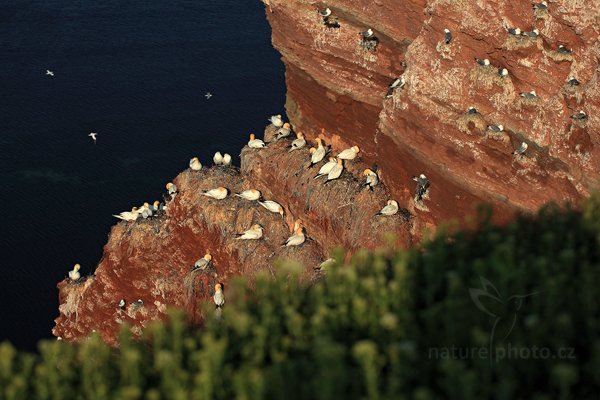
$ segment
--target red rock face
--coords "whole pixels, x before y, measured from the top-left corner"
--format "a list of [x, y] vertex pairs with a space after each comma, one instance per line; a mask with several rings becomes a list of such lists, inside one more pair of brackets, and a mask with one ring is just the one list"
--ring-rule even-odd
[[[287, 112], [293, 125], [313, 138], [324, 127], [328, 133], [323, 139], [339, 148], [359, 144], [366, 164], [377, 163], [381, 168], [381, 175], [394, 196], [416, 215], [415, 224], [419, 227], [436, 225], [442, 220], [461, 217], [472, 212], [474, 204], [485, 201], [495, 204], [500, 220], [518, 210], [532, 211], [551, 200], [578, 202], [596, 185], [600, 156], [598, 146], [598, 33], [600, 7], [597, 2], [569, 1], [550, 2], [548, 11], [534, 11], [530, 2], [494, 1], [405, 1], [383, 0], [375, 1], [333, 0], [326, 2], [295, 0], [268, 0], [267, 16], [273, 28], [273, 43], [283, 56], [288, 87]], [[419, 210], [411, 207], [414, 187], [410, 177], [424, 172], [431, 180], [430, 197]], [[373, 28], [379, 43], [375, 51], [361, 50], [358, 32]], [[326, 29], [316, 11], [329, 6], [341, 25], [339, 29]], [[407, 83], [390, 98], [385, 98], [388, 83], [402, 74]], [[539, 30], [540, 36], [535, 39], [508, 35], [505, 27], [517, 27], [524, 31]], [[583, 109], [590, 117], [583, 123], [574, 122], [569, 115]], [[522, 158], [511, 154], [524, 140], [530, 146]], [[503, 124], [504, 133], [488, 135], [487, 124]], [[525, 100], [518, 94], [533, 90], [539, 95], [535, 100]], [[471, 119], [464, 113], [470, 105], [476, 107], [480, 115]], [[577, 87], [571, 87], [565, 83], [571, 75], [583, 83]], [[474, 57], [491, 60], [491, 67], [479, 67]], [[450, 45], [444, 44], [444, 28], [454, 33]], [[573, 51], [567, 55], [557, 53], [559, 43]], [[496, 68], [508, 68], [509, 76], [500, 79]], [[400, 64], [403, 59], [407, 64], [406, 71]]]
[[[306, 266], [306, 278], [314, 277], [313, 267], [328, 257], [334, 247], [342, 245], [350, 252], [383, 244], [386, 231], [394, 233], [399, 247], [407, 247], [444, 220], [465, 218], [480, 201], [495, 204], [497, 219], [504, 220], [518, 210], [531, 211], [551, 200], [578, 202], [596, 185], [600, 161], [599, 137], [598, 40], [600, 7], [597, 2], [571, 1], [549, 2], [549, 11], [533, 11], [530, 2], [466, 0], [332, 0], [326, 3], [307, 0], [264, 0], [273, 30], [273, 45], [280, 51], [286, 67], [287, 113], [295, 130], [304, 132], [309, 143], [304, 149], [288, 154], [289, 139], [270, 144], [268, 149], [242, 151], [242, 169], [217, 167], [199, 172], [185, 171], [174, 180], [180, 191], [164, 216], [114, 226], [94, 277], [77, 284], [60, 282], [60, 312], [53, 333], [73, 341], [97, 329], [106, 341], [115, 345], [120, 324], [128, 322], [136, 333], [147, 321], [163, 318], [168, 305], [185, 308], [193, 322], [200, 322], [199, 302], [210, 301], [216, 281], [227, 283], [231, 276], [244, 275], [252, 279], [261, 271], [274, 275], [278, 259], [294, 259]], [[346, 162], [343, 178], [329, 184], [313, 179], [321, 165], [307, 168], [308, 150], [319, 136], [331, 147], [333, 155], [356, 144], [361, 148], [360, 160]], [[233, 196], [219, 202], [203, 196], [202, 191], [225, 185], [232, 193], [255, 187], [268, 199], [280, 202], [287, 212], [284, 219], [254, 203]], [[308, 239], [301, 247], [282, 247], [296, 219], [301, 217]], [[363, 169], [376, 163], [383, 184], [371, 192], [361, 187]], [[427, 197], [420, 203], [414, 201], [415, 184], [411, 177], [424, 172], [432, 183]], [[263, 241], [238, 241], [234, 235], [260, 222], [265, 228]], [[340, 22], [340, 29], [326, 29], [316, 9], [329, 7]], [[362, 49], [358, 33], [372, 27], [379, 42], [375, 50]], [[373, 216], [392, 197], [405, 210], [390, 218]], [[195, 261], [208, 252], [213, 255], [214, 267], [204, 271], [189, 271]], [[506, 27], [540, 31], [539, 38], [508, 35]], [[407, 84], [386, 98], [389, 83], [401, 75]], [[522, 141], [530, 145], [523, 156], [511, 155]], [[589, 115], [585, 121], [575, 121], [569, 116], [582, 109]], [[494, 133], [486, 130], [487, 124], [503, 124], [504, 132]], [[444, 45], [444, 28], [453, 31], [452, 43]], [[476, 65], [474, 57], [491, 60], [489, 68]], [[534, 90], [539, 97], [526, 100], [518, 94]], [[572, 75], [582, 83], [574, 88], [564, 82]], [[557, 49], [560, 43], [572, 50], [572, 54], [560, 54]], [[480, 114], [471, 117], [465, 113], [469, 106], [476, 107]], [[506, 68], [510, 75], [500, 79], [497, 68]], [[264, 133], [267, 141], [274, 136], [272, 126]], [[117, 306], [121, 297], [128, 302], [124, 310]], [[143, 299], [141, 307], [133, 301]]]

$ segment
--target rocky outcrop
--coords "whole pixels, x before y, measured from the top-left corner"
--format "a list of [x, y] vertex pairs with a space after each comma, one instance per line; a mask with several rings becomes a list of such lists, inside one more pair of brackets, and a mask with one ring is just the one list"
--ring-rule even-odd
[[[436, 226], [440, 221], [472, 213], [474, 204], [485, 201], [495, 205], [500, 218], [511, 215], [516, 209], [530, 211], [551, 200], [576, 202], [596, 186], [600, 161], [599, 137], [598, 42], [600, 3], [579, 1], [549, 1], [547, 11], [534, 10], [529, 2], [440, 0], [376, 1], [332, 0], [327, 2], [303, 0], [268, 0], [267, 16], [273, 28], [273, 44], [281, 52], [286, 71], [288, 116], [296, 128], [315, 135], [322, 127], [333, 134], [323, 139], [341, 148], [360, 143], [366, 163], [376, 162], [393, 196], [410, 209], [414, 190], [410, 177], [423, 172], [431, 179], [430, 197], [422, 210], [415, 210], [415, 222], [419, 227]], [[374, 51], [361, 48], [358, 33], [372, 27], [379, 42]], [[339, 22], [340, 28], [326, 28], [316, 11], [328, 7]], [[386, 99], [387, 84], [400, 75], [406, 79], [406, 86]], [[539, 38], [509, 35], [505, 27], [517, 27], [524, 31], [539, 30]], [[505, 132], [495, 135], [486, 133], [486, 124], [502, 124]], [[516, 157], [511, 154], [523, 141], [530, 145], [524, 157]], [[586, 121], [576, 122], [569, 117], [581, 108], [590, 116]], [[539, 98], [531, 100], [522, 98], [519, 93], [535, 90]], [[491, 66], [482, 68], [474, 62], [475, 57], [490, 60]], [[447, 46], [444, 42], [444, 28], [453, 32], [453, 40]], [[581, 85], [574, 87], [565, 84], [570, 75], [581, 81]], [[499, 78], [496, 68], [508, 68], [509, 77]], [[481, 114], [470, 118], [465, 112], [471, 105]], [[559, 54], [559, 43], [572, 50], [572, 54]]]
[[[59, 284], [60, 313], [53, 334], [67, 340], [77, 340], [95, 330], [109, 343], [116, 344], [120, 326], [127, 322], [136, 334], [149, 321], [164, 318], [168, 307], [184, 308], [193, 322], [201, 322], [199, 302], [210, 301], [215, 283], [228, 281], [232, 276], [243, 275], [252, 283], [257, 273], [262, 271], [273, 276], [279, 261], [292, 260], [306, 267], [305, 279], [313, 279], [317, 273], [314, 268], [327, 258], [332, 248], [342, 245], [350, 252], [363, 248], [374, 248], [383, 243], [386, 232], [395, 232], [399, 247], [409, 247], [411, 239], [409, 213], [405, 210], [392, 217], [373, 217], [389, 198], [387, 190], [380, 186], [371, 191], [364, 188], [360, 176], [363, 166], [359, 161], [346, 163], [348, 171], [339, 180], [325, 184], [323, 178], [314, 179], [319, 167], [306, 167], [309, 156], [308, 147], [289, 154], [289, 139], [270, 144], [268, 149], [243, 149], [241, 168], [217, 166], [199, 171], [184, 170], [174, 181], [180, 192], [169, 202], [166, 212], [154, 218], [120, 223], [113, 227], [101, 261], [94, 275], [78, 282], [64, 281]], [[260, 189], [264, 198], [277, 201], [285, 207], [285, 219], [253, 202], [230, 195], [251, 188]], [[283, 247], [297, 218], [301, 218], [307, 235], [306, 243], [296, 247]], [[257, 222], [265, 227], [263, 240], [236, 241], [236, 233], [243, 232]], [[228, 188], [231, 194], [224, 200], [215, 200], [204, 196], [202, 192], [221, 186]], [[213, 268], [202, 271], [191, 268], [208, 251], [213, 257]], [[117, 306], [121, 298], [126, 300], [125, 308]]]

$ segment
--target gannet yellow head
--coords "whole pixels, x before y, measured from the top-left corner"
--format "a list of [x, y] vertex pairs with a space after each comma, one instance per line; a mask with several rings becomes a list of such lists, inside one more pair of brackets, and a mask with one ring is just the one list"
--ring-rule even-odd
[[153, 207], [157, 207], [161, 204], [160, 203], [159, 201], [154, 201], [153, 205], [155, 206]]
[[370, 175], [374, 173], [372, 170], [367, 168], [367, 169], [364, 170], [363, 175]]
[[264, 228], [259, 224], [255, 224], [250, 228], [253, 230], [261, 230]]
[[313, 147], [312, 146], [309, 150], [309, 151], [311, 154], [315, 152], [317, 150]]
[[223, 187], [219, 187], [217, 190], [221, 192], [227, 191], [227, 189]]
[[322, 142], [322, 139], [318, 137], [317, 136], [316, 140], [319, 146], [321, 146]]
[[211, 261], [212, 259], [212, 257], [210, 253], [207, 253], [203, 258], [207, 261]]
[[284, 216], [284, 212], [283, 207], [279, 206], [278, 208], [278, 212], [282, 217]]
[[73, 268], [73, 271], [79, 271], [81, 267], [80, 264], [76, 263]]
[[353, 146], [352, 148], [353, 152], [358, 153], [359, 153], [360, 150], [358, 146]]
[[290, 128], [290, 124], [286, 122], [286, 123], [283, 124], [283, 128], [288, 129]]
[[342, 159], [338, 159], [337, 161], [337, 165], [341, 165], [339, 166], [343, 165], [343, 160]]
[[222, 284], [218, 283], [216, 284], [215, 285], [215, 291], [217, 292], [222, 291]]
[[166, 189], [168, 189], [173, 186], [173, 183], [169, 182], [166, 184]]
[[260, 192], [258, 190], [254, 189], [250, 189], [250, 191], [251, 193], [257, 195], [255, 194], [260, 194]]
[[304, 137], [304, 134], [302, 132], [298, 132], [297, 134], [297, 138], [299, 139]]
[[297, 231], [302, 225], [302, 218], [301, 220], [300, 218], [295, 221], [293, 231]]
[[329, 162], [336, 162], [336, 158], [334, 157], [329, 157]]
[[254, 133], [250, 133], [250, 140], [254, 140], [255, 138], [255, 137]]
[[303, 235], [303, 229], [304, 228], [300, 227], [296, 230], [296, 235]]
[[148, 208], [149, 207], [149, 203], [148, 202], [144, 202], [143, 205], [143, 207]]

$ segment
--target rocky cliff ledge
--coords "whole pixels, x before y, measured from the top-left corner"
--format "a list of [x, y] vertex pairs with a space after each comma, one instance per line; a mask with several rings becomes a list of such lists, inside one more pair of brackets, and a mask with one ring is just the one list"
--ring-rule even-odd
[[[96, 330], [110, 343], [115, 343], [119, 325], [126, 321], [136, 331], [148, 321], [163, 317], [167, 306], [185, 307], [192, 319], [198, 322], [197, 303], [211, 297], [213, 284], [239, 274], [252, 278], [257, 271], [273, 272], [274, 259], [295, 259], [305, 264], [307, 278], [314, 274], [312, 267], [322, 261], [337, 244], [350, 250], [378, 247], [385, 232], [395, 232], [399, 246], [407, 247], [426, 230], [449, 218], [460, 218], [472, 212], [474, 204], [485, 201], [495, 204], [499, 218], [506, 218], [518, 210], [530, 211], [551, 200], [578, 201], [596, 187], [600, 162], [599, 131], [600, 119], [598, 69], [600, 20], [600, 3], [576, 0], [548, 2], [548, 10], [534, 10], [530, 2], [466, 0], [333, 0], [326, 2], [302, 0], [264, 0], [273, 32], [273, 44], [281, 53], [286, 68], [287, 114], [295, 130], [304, 132], [311, 144], [318, 135], [337, 151], [358, 144], [361, 149], [361, 161], [346, 164], [350, 173], [337, 182], [326, 185], [313, 179], [317, 167], [306, 170], [307, 148], [288, 155], [285, 141], [270, 145], [267, 150], [243, 150], [241, 169], [219, 167], [181, 173], [174, 181], [181, 191], [162, 217], [114, 226], [95, 275], [80, 283], [60, 282], [60, 312], [53, 333], [71, 341]], [[262, 190], [264, 197], [285, 204], [285, 220], [255, 204], [233, 197], [217, 202], [201, 195], [202, 191], [224, 185], [233, 192], [251, 188]], [[296, 218], [302, 218], [309, 239], [301, 248], [281, 248]], [[360, 171], [375, 163], [384, 184], [372, 192], [360, 189]], [[431, 182], [429, 197], [416, 208], [412, 176], [425, 173]], [[235, 241], [234, 236], [254, 223], [265, 225], [265, 240], [253, 242]], [[373, 218], [374, 213], [392, 197], [405, 209], [393, 218]], [[190, 266], [208, 250], [213, 255], [214, 269], [191, 273]], [[358, 33], [372, 27], [378, 45], [365, 50]], [[326, 27], [316, 10], [329, 7], [340, 27]], [[389, 82], [401, 76], [406, 84], [386, 97]], [[538, 33], [528, 36], [508, 34], [507, 27]], [[523, 156], [511, 155], [524, 141], [529, 147]], [[570, 116], [583, 109], [587, 118], [576, 121]], [[444, 28], [454, 35], [450, 43], [444, 44]], [[504, 125], [501, 132], [489, 132], [487, 125]], [[489, 59], [490, 66], [479, 66], [474, 59]], [[497, 69], [507, 68], [508, 76], [500, 77]], [[122, 297], [128, 301], [123, 309], [116, 305]], [[478, 114], [467, 114], [468, 107], [476, 107]], [[579, 85], [567, 84], [569, 78], [577, 78]], [[269, 139], [274, 132], [268, 128], [264, 138]], [[536, 97], [519, 95], [534, 90]], [[132, 303], [139, 298], [144, 305]]]

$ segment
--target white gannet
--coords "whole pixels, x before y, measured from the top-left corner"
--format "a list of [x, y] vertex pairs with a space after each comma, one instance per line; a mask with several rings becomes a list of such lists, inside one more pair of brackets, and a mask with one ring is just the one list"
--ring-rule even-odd
[[248, 230], [240, 234], [236, 234], [238, 235], [237, 240], [256, 240], [262, 238], [263, 232], [263, 227], [259, 224], [255, 224]]
[[299, 228], [303, 227], [302, 220], [303, 219], [298, 218], [295, 222], [293, 227], [292, 232], [296, 232]]
[[269, 211], [275, 213], [279, 213], [282, 217], [283, 219], [284, 215], [284, 210], [282, 206], [278, 203], [274, 201], [269, 200], [263, 201], [265, 202], [258, 201], [259, 204]]
[[311, 157], [311, 164], [313, 165], [319, 162], [324, 158], [326, 154], [326, 150], [324, 146], [323, 147], [321, 138], [316, 138], [316, 139], [318, 146], [312, 154]]
[[164, 211], [165, 209], [165, 208], [164, 204], [157, 200], [155, 201], [154, 201], [152, 206], [151, 207], [153, 213], [157, 213], [160, 211]]
[[235, 196], [251, 201], [259, 200], [261, 196], [261, 192], [257, 190], [253, 189], [248, 189], [250, 190], [244, 190], [244, 191], [240, 193], [236, 193]]
[[467, 113], [469, 115], [475, 115], [479, 113], [477, 109], [475, 107], [471, 106], [469, 108], [468, 106]]
[[292, 246], [296, 246], [300, 245], [305, 242], [305, 236], [303, 232], [303, 228], [298, 228], [295, 232], [295, 234], [289, 237], [286, 241], [283, 246], [287, 247]]
[[172, 200], [175, 196], [178, 190], [178, 189], [175, 184], [171, 183], [173, 182], [169, 182], [166, 184], [166, 188], [168, 193], [172, 198]]
[[391, 97], [396, 89], [401, 89], [405, 87], [406, 81], [404, 77], [405, 76], [400, 76], [392, 81], [388, 86], [388, 90], [386, 94], [386, 98], [387, 98]]
[[354, 146], [352, 147], [344, 150], [337, 155], [338, 160], [339, 159], [346, 160], [351, 160], [355, 159], [360, 150], [358, 146]]
[[228, 190], [227, 189], [223, 187], [219, 187], [219, 188], [212, 189], [204, 192], [203, 195], [214, 199], [221, 200], [226, 198], [228, 194]]
[[78, 263], [74, 265], [73, 270], [69, 271], [68, 275], [70, 280], [75, 281], [79, 280], [81, 277], [79, 271], [81, 267]]
[[539, 3], [533, 3], [532, 8], [535, 10], [546, 11], [548, 8], [547, 2], [545, 1], [543, 1]]
[[582, 110], [580, 110], [580, 111], [576, 113], [571, 115], [571, 118], [575, 120], [583, 120], [587, 119], [587, 114]]
[[223, 158], [222, 154], [218, 151], [214, 154], [213, 159], [213, 161], [215, 165], [221, 165], [223, 162]]
[[562, 44], [558, 46], [557, 52], [560, 54], [564, 54], [564, 55], [573, 53], [571, 52], [573, 51], [569, 49]]
[[538, 97], [535, 91], [536, 90], [533, 90], [529, 92], [522, 92], [521, 91], [520, 96], [526, 99], [531, 99], [529, 100], [535, 99]]
[[327, 9], [323, 10], [324, 11], [318, 10], [319, 15], [324, 18], [329, 17], [332, 13], [331, 9], [329, 8], [325, 8]]
[[209, 100], [212, 96], [213, 95], [209, 92], [208, 91], [205, 95], [206, 99]]
[[365, 186], [366, 186], [371, 190], [379, 183], [379, 179], [377, 173], [370, 169], [365, 169], [363, 173], [366, 177], [366, 181], [364, 185]]
[[191, 269], [194, 270], [198, 269], [202, 270], [206, 269], [210, 264], [211, 263], [212, 257], [210, 253], [206, 253], [203, 258], [198, 259], [195, 263], [193, 268]]
[[54, 72], [50, 70], [46, 70], [46, 75], [54, 77], [52, 76], [54, 76]]
[[315, 179], [316, 179], [322, 176], [328, 175], [332, 168], [337, 165], [337, 159], [334, 157], [330, 157], [328, 162], [323, 165], [320, 169], [318, 173], [314, 178]]
[[521, 35], [521, 29], [519, 28], [515, 28], [507, 27], [507, 32], [512, 35], [518, 36]]
[[248, 142], [248, 147], [253, 148], [264, 148], [266, 147], [265, 143], [261, 140], [260, 139], [256, 139], [254, 134], [252, 132], [250, 135], [250, 139]]
[[117, 215], [113, 215], [114, 217], [130, 222], [134, 221], [139, 217], [139, 213], [137, 207], [133, 207], [131, 211], [124, 211]]
[[91, 137], [95, 145], [97, 141], [97, 134], [98, 133], [92, 132], [87, 135], [90, 137]]
[[373, 29], [369, 28], [367, 30], [359, 33], [363, 39], [369, 39], [373, 37], [374, 35]]
[[202, 168], [202, 166], [198, 158], [199, 157], [194, 157], [190, 160], [189, 165], [190, 169], [191, 169], [194, 171], [200, 171]]
[[138, 215], [139, 214], [145, 219], [146, 219], [153, 216], [153, 212], [151, 207], [150, 207], [149, 203], [145, 202], [142, 206], [138, 211]]
[[290, 124], [286, 122], [287, 123], [284, 123], [282, 127], [278, 129], [275, 136], [275, 140], [278, 140], [282, 138], [288, 137], [291, 133], [291, 129]]
[[133, 304], [138, 307], [142, 307], [144, 304], [143, 300], [141, 299], [137, 299]]
[[230, 157], [232, 156], [227, 153], [226, 152], [223, 156], [222, 166], [230, 166], [231, 164], [232, 158]]
[[522, 32], [522, 34], [520, 35], [535, 39], [536, 38], [538, 37], [540, 33], [538, 29], [537, 28], [530, 31]]
[[490, 64], [490, 63], [489, 59], [483, 59], [475, 58], [475, 61], [481, 66], [489, 66]]
[[290, 150], [287, 152], [291, 152], [295, 150], [303, 148], [306, 144], [306, 141], [302, 132], [298, 132], [296, 135], [297, 137], [292, 143]]
[[499, 124], [500, 125], [490, 124], [488, 126], [487, 124], [487, 129], [491, 131], [497, 133], [505, 131], [503, 125]]
[[328, 174], [326, 182], [328, 182], [339, 178], [342, 173], [344, 168], [343, 165], [343, 160], [338, 158], [337, 161], [336, 165], [332, 168]]
[[527, 149], [528, 148], [528, 144], [526, 142], [522, 142], [520, 146], [514, 152], [513, 150], [513, 155], [523, 155]]
[[268, 121], [275, 126], [275, 127], [280, 128], [284, 125], [284, 123], [281, 117], [281, 115], [274, 115], [269, 118]]
[[498, 75], [502, 78], [503, 78], [509, 75], [509, 73], [507, 69], [505, 68], [498, 68]]
[[448, 28], [444, 29], [445, 34], [444, 36], [444, 40], [446, 45], [450, 44], [450, 43], [452, 39], [452, 34]]
[[215, 285], [215, 292], [213, 298], [213, 300], [217, 308], [220, 308], [224, 305], [225, 301], [223, 290], [223, 286], [220, 282]]
[[125, 299], [120, 299], [117, 305], [120, 309], [124, 309], [126, 304], [126, 303]]
[[394, 200], [390, 200], [386, 203], [388, 204], [382, 208], [376, 215], [382, 215], [389, 216], [394, 215], [398, 212], [399, 208], [398, 203]]

